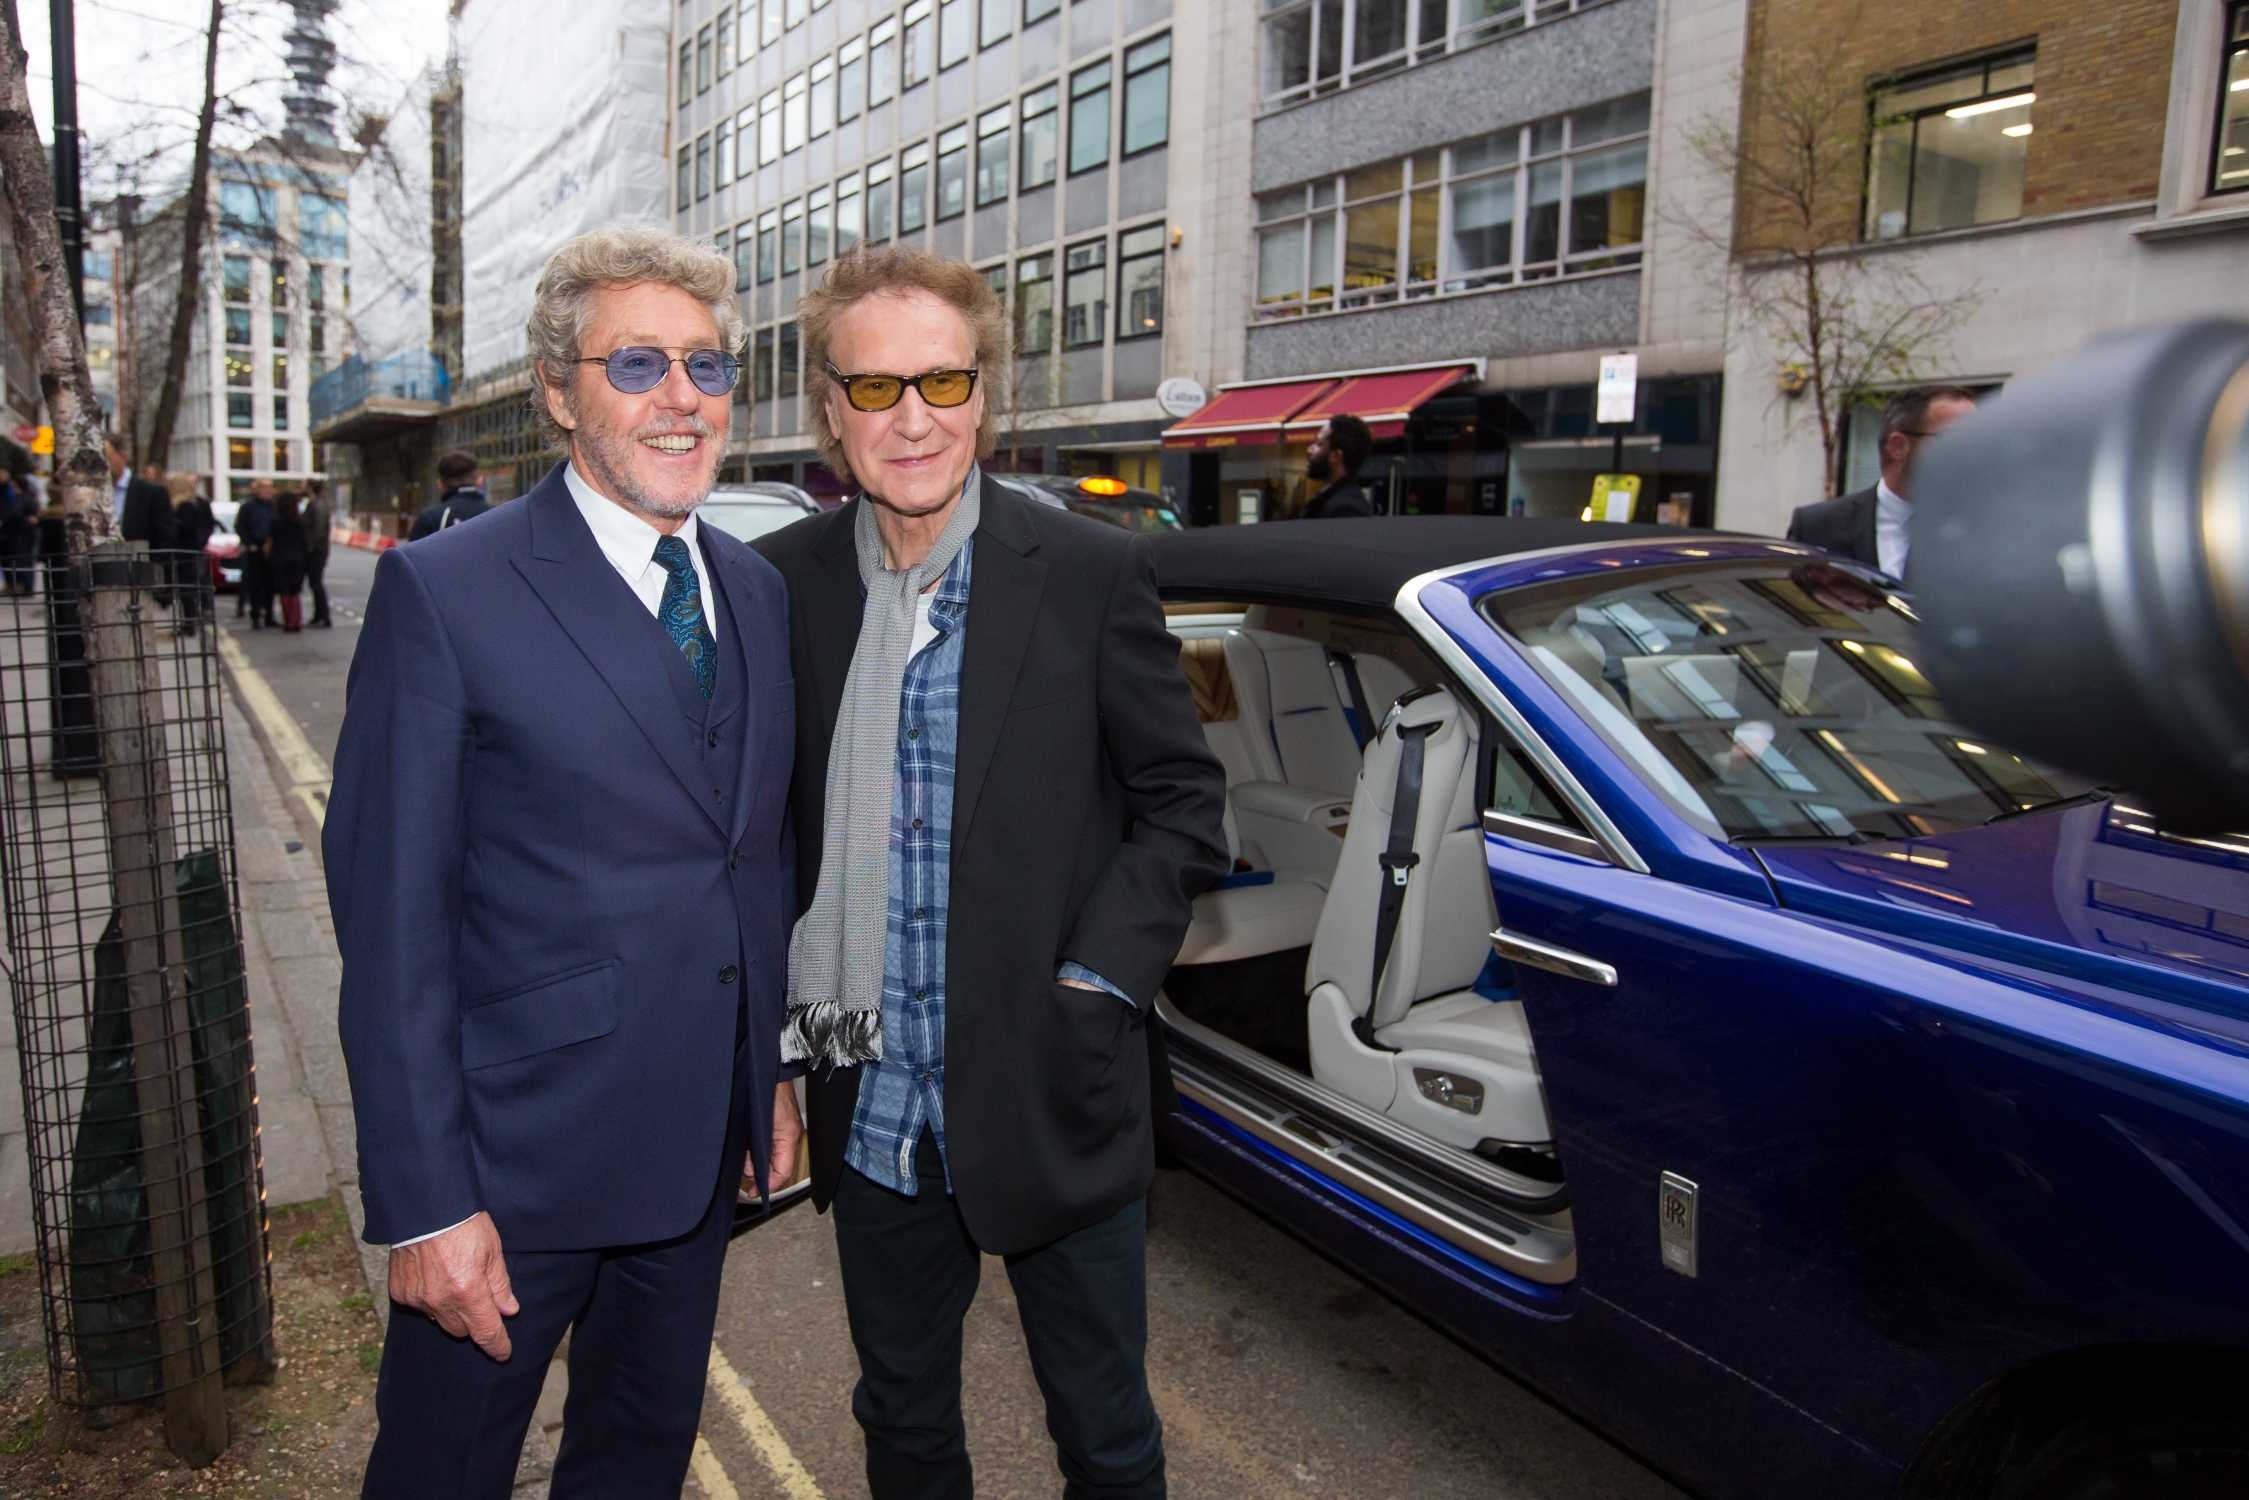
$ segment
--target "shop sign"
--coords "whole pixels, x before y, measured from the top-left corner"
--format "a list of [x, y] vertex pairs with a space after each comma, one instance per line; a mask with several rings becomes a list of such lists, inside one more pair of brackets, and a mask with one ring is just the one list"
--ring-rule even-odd
[[1637, 356], [1631, 352], [1601, 356], [1599, 368], [1596, 421], [1603, 424], [1632, 422], [1634, 418], [1637, 377]]
[[52, 455], [55, 451], [55, 440], [54, 431], [51, 425], [42, 424], [37, 429], [31, 440], [31, 452], [36, 455]]
[[1159, 405], [1166, 413], [1175, 418], [1189, 417], [1208, 403], [1208, 394], [1198, 382], [1188, 377], [1172, 377], [1163, 381], [1157, 389], [1156, 398]]

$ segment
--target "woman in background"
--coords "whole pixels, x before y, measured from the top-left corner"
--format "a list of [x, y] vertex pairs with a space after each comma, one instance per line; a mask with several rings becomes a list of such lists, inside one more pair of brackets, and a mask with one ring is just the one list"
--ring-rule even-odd
[[265, 553], [271, 573], [274, 597], [280, 605], [284, 633], [302, 630], [302, 591], [305, 579], [308, 550], [300, 492], [288, 491], [278, 496], [272, 533], [266, 544]]
[[211, 584], [204, 546], [217, 527], [210, 503], [200, 496], [197, 476], [185, 472], [169, 474], [165, 482], [173, 508], [173, 534], [178, 555], [174, 559], [173, 576], [178, 634], [193, 635], [199, 616], [206, 610]]

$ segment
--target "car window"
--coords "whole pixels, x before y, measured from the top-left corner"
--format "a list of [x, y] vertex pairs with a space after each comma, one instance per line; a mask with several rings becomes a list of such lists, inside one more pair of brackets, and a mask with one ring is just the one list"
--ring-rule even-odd
[[804, 517], [805, 513], [793, 505], [782, 503], [754, 503], [708, 500], [697, 508], [697, 515], [704, 521], [741, 540], [752, 540], [782, 528]]
[[1077, 500], [1068, 502], [1068, 507], [1079, 514], [1136, 532], [1164, 532], [1182, 529], [1176, 514], [1166, 507], [1150, 504], [1138, 504], [1122, 501], [1100, 501]]
[[1826, 561], [1712, 562], [1602, 574], [1495, 592], [1479, 602], [1487, 617], [1521, 645], [1528, 660], [1647, 781], [1691, 821], [1733, 839], [1891, 837], [1941, 833], [2086, 792], [2088, 780], [2051, 770], [1952, 723], [1917, 663], [1918, 623], [1908, 601]]

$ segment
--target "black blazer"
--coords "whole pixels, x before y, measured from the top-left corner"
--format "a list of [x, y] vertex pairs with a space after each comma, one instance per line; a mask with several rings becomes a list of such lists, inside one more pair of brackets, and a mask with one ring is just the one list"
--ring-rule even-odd
[[[975, 1242], [993, 1254], [1033, 1248], [1101, 1219], [1145, 1193], [1153, 1172], [1153, 1119], [1173, 1103], [1152, 1003], [1185, 934], [1193, 898], [1225, 870], [1224, 776], [1201, 731], [1157, 597], [1152, 562], [1138, 536], [1015, 496], [985, 477], [967, 618], [953, 804], [945, 1036], [946, 1149], [957, 1202]], [[755, 542], [787, 580], [798, 707], [791, 812], [796, 833], [800, 906], [810, 904], [820, 866], [829, 747], [863, 612], [853, 533], [862, 499]], [[838, 1184], [857, 1099], [859, 1069], [815, 1071], [806, 1081], [814, 1200], [824, 1210]], [[1085, 964], [1138, 1002], [1056, 983], [1065, 961]]]
[[136, 476], [128, 481], [120, 530], [123, 540], [145, 542], [154, 550], [162, 550], [174, 545], [171, 501], [165, 486]]
[[1871, 488], [1799, 507], [1793, 512], [1785, 537], [1871, 566], [1880, 567], [1876, 528], [1877, 492]]

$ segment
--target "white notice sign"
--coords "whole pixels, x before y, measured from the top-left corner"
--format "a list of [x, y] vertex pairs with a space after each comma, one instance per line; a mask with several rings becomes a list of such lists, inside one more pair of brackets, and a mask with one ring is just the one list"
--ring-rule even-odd
[[1637, 377], [1637, 356], [1631, 352], [1602, 356], [1599, 369], [1596, 422], [1604, 424], [1633, 422], [1634, 418]]

